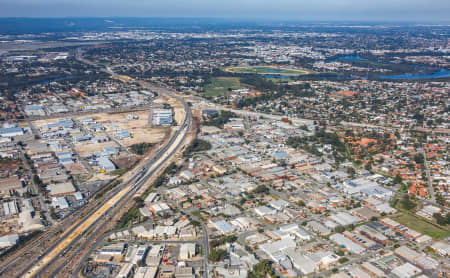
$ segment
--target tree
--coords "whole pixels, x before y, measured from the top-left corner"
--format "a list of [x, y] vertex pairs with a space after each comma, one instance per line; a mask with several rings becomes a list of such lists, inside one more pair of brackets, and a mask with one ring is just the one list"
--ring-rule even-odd
[[343, 226], [338, 226], [334, 228], [335, 232], [340, 233], [344, 232], [345, 231], [345, 227]]
[[356, 174], [356, 172], [354, 168], [352, 167], [348, 167], [347, 169], [347, 173], [352, 177]]
[[144, 262], [142, 260], [138, 260], [137, 262], [137, 266], [141, 267], [145, 266]]
[[393, 184], [398, 184], [402, 183], [402, 179], [399, 173], [397, 173], [393, 180]]
[[190, 223], [190, 224], [194, 226], [198, 227], [202, 224], [200, 222], [195, 220], [191, 220]]
[[232, 243], [236, 241], [237, 240], [237, 236], [233, 235], [228, 235], [230, 236], [223, 236], [217, 239], [211, 240], [210, 245], [213, 248], [220, 246], [226, 243]]
[[209, 260], [213, 262], [223, 261], [226, 257], [226, 251], [223, 249], [212, 249], [209, 255]]
[[412, 202], [409, 197], [409, 195], [404, 195], [404, 196], [400, 202], [401, 207], [407, 210], [411, 210], [415, 208], [416, 207], [416, 203]]
[[253, 191], [253, 193], [257, 193], [255, 194], [262, 193], [267, 193], [269, 192], [269, 188], [264, 185], [261, 184], [257, 186]]
[[191, 154], [195, 152], [206, 151], [210, 149], [212, 147], [210, 143], [204, 140], [203, 140], [196, 138], [186, 149], [183, 153], [183, 156], [186, 157], [190, 156]]
[[424, 162], [424, 157], [422, 153], [418, 153], [414, 155], [414, 161], [418, 164], [423, 164]]
[[437, 223], [442, 226], [449, 225], [450, 225], [450, 213], [446, 213], [448, 214], [445, 216], [444, 216], [439, 213], [434, 213], [433, 216], [436, 220]]
[[265, 259], [254, 265], [252, 271], [248, 273], [248, 278], [261, 278], [269, 276], [267, 275], [274, 277], [275, 275], [272, 265], [270, 261], [266, 259]]
[[144, 200], [140, 197], [138, 196], [134, 198], [134, 200], [136, 203], [138, 207], [142, 207], [144, 203]]
[[145, 143], [140, 143], [131, 145], [130, 148], [132, 152], [139, 155], [143, 155], [145, 153], [149, 150], [149, 148], [153, 146], [153, 144], [144, 142]]
[[204, 125], [215, 126], [221, 128], [223, 128], [223, 125], [229, 122], [230, 119], [236, 117], [236, 114], [232, 112], [228, 111], [221, 111], [219, 115], [205, 122], [204, 121]]
[[59, 218], [55, 211], [56, 210], [52, 207], [50, 207], [50, 215], [52, 219], [57, 220]]
[[445, 197], [439, 192], [437, 192], [435, 196], [436, 200], [436, 202], [440, 205], [445, 206], [447, 202], [446, 201]]

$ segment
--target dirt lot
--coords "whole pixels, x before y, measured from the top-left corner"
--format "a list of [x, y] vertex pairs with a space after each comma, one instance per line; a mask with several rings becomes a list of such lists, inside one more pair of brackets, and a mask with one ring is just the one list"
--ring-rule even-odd
[[185, 116], [185, 113], [184, 108], [182, 103], [174, 99], [171, 99], [167, 102], [173, 107], [174, 113], [174, 119], [179, 126], [182, 122]]
[[59, 121], [59, 120], [63, 118], [54, 118], [50, 119], [38, 120], [33, 122], [34, 126], [38, 128], [51, 123], [55, 123]]
[[109, 180], [114, 178], [114, 176], [112, 176], [107, 173], [97, 173], [86, 182], [90, 182], [104, 180]]
[[124, 168], [128, 168], [135, 164], [137, 162], [138, 158], [135, 156], [124, 156], [114, 159], [113, 160], [114, 164], [119, 168], [121, 169]]
[[65, 168], [69, 171], [70, 171], [72, 175], [76, 175], [85, 174], [87, 173], [87, 171], [84, 166], [80, 163], [75, 163], [71, 164], [65, 165]]
[[177, 125], [181, 125], [181, 123], [182, 123], [185, 116], [184, 110], [183, 107], [174, 107], [174, 113], [175, 111], [174, 120], [176, 121]]
[[133, 128], [133, 127], [137, 128], [146, 127], [148, 126], [148, 122], [149, 112], [147, 111], [137, 111], [132, 113], [138, 117], [138, 119], [127, 120], [127, 116], [131, 113], [117, 113], [113, 114], [103, 113], [93, 114], [92, 117], [98, 122], [107, 126], [110, 124], [115, 124], [119, 126], [124, 129], [128, 130]]
[[83, 144], [75, 145], [75, 148], [81, 157], [83, 157], [89, 154], [97, 152], [102, 152], [104, 148], [104, 147], [111, 146], [120, 147], [113, 141], [108, 141], [110, 142], [95, 143], [91, 143], [91, 142]]
[[159, 143], [166, 135], [166, 134], [170, 129], [170, 127], [148, 127], [144, 128], [140, 128], [138, 129], [129, 130], [132, 136], [132, 138], [121, 140], [120, 143], [125, 146], [129, 146], [138, 143], [146, 142], [149, 143]]
[[123, 145], [127, 147], [134, 144], [143, 142], [154, 143], [160, 142], [165, 136], [168, 129], [167, 127], [149, 127], [148, 123], [149, 111], [140, 111], [132, 113], [139, 117], [138, 119], [128, 120], [127, 117], [130, 113], [106, 114], [107, 113], [95, 114], [93, 115], [94, 119], [100, 123], [106, 126], [108, 132], [110, 136], [114, 136], [115, 130], [111, 127], [115, 125], [122, 129], [127, 130], [132, 136], [132, 138], [118, 141]]
[[20, 160], [14, 160], [2, 159], [4, 160], [0, 160], [0, 177], [7, 177], [14, 174], [19, 168], [20, 164]]

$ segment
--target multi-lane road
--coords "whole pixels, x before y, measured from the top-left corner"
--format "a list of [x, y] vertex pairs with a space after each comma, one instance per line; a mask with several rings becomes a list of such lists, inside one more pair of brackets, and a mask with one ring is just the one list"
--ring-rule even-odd
[[[131, 200], [135, 193], [141, 188], [148, 183], [152, 176], [165, 166], [180, 148], [191, 130], [192, 123], [191, 118], [191, 110], [188, 104], [184, 100], [168, 90], [168, 89], [151, 85], [144, 82], [140, 82], [142, 86], [166, 95], [179, 101], [183, 104], [185, 112], [184, 120], [178, 129], [165, 146], [157, 153], [155, 157], [143, 165], [130, 179], [114, 189], [107, 199], [90, 213], [71, 226], [66, 232], [61, 235], [57, 241], [53, 244], [36, 260], [31, 263], [21, 275], [24, 277], [47, 277], [47, 272], [55, 261], [64, 256], [67, 250], [79, 243], [81, 239], [88, 237], [94, 237], [93, 233], [89, 234], [86, 232], [94, 230], [95, 227], [103, 225], [105, 220], [110, 212], [116, 208], [124, 205]], [[105, 70], [115, 77], [127, 82], [135, 80], [130, 78], [117, 75], [109, 70]]]

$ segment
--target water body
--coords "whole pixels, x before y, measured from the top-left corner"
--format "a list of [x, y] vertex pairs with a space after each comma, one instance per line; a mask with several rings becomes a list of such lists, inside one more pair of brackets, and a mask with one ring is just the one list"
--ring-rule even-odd
[[450, 77], [450, 70], [448, 69], [442, 69], [442, 70], [429, 74], [419, 74], [407, 73], [400, 75], [385, 76], [387, 75], [379, 76], [376, 77], [380, 79], [403, 80], [407, 80], [424, 79], [445, 78], [446, 78]]
[[279, 75], [263, 74], [259, 74], [267, 78], [271, 78], [286, 79], [293, 77], [299, 77], [303, 75], [294, 75], [296, 76], [290, 75]]
[[64, 80], [75, 78], [77, 76], [65, 76], [57, 78], [41, 81], [36, 83], [36, 84], [41, 85], [50, 83]]
[[335, 62], [336, 60], [340, 60], [355, 61], [359, 60], [360, 61], [368, 61], [368, 59], [362, 58], [358, 55], [353, 55], [349, 56], [342, 56], [337, 58], [333, 60], [330, 60], [331, 63]]
[[281, 73], [286, 71], [283, 69], [269, 69], [268, 72], [275, 73]]
[[362, 58], [358, 55], [353, 55], [355, 56], [342, 56], [336, 59], [341, 60], [361, 60], [366, 61], [369, 59]]
[[[411, 73], [407, 73], [399, 75], [382, 75], [374, 77], [377, 79], [400, 80], [412, 80], [429, 79], [446, 78], [450, 78], [450, 70], [446, 69], [442, 69], [442, 70], [429, 74]], [[348, 80], [355, 79], [367, 79], [367, 76], [360, 77], [344, 76], [321, 76], [320, 79], [330, 80], [339, 79], [344, 79]], [[272, 78], [285, 79], [299, 77], [307, 77], [307, 75], [298, 75], [294, 76], [290, 75], [280, 75], [260, 74], [267, 78]]]

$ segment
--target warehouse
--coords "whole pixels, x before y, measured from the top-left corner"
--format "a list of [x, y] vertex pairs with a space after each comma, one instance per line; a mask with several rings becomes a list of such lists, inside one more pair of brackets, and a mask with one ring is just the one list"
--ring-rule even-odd
[[120, 270], [118, 276], [117, 274], [117, 278], [126, 278], [130, 276], [132, 272], [133, 266], [134, 265], [130, 263], [127, 263], [123, 264]]
[[410, 248], [406, 246], [402, 246], [398, 248], [395, 251], [396, 254], [408, 260], [413, 261], [421, 256], [421, 254]]
[[47, 187], [48, 190], [51, 196], [61, 196], [69, 194], [72, 194], [76, 192], [76, 190], [72, 183], [70, 182], [66, 182], [64, 183], [59, 183], [49, 184]]
[[118, 130], [117, 132], [116, 130], [115, 136], [117, 139], [122, 140], [131, 138], [131, 137], [130, 133], [126, 130]]
[[58, 208], [62, 210], [65, 209], [69, 208], [69, 205], [67, 201], [64, 197], [54, 197], [52, 200], [52, 205], [54, 208]]
[[139, 260], [140, 261], [142, 262], [145, 261], [145, 257], [147, 253], [148, 247], [148, 246], [143, 245], [145, 246], [139, 246], [136, 251], [132, 260], [133, 265], [134, 264], [137, 264]]
[[170, 109], [154, 109], [152, 112], [152, 124], [158, 126], [167, 126], [171, 125], [173, 120], [172, 117], [172, 110]]
[[9, 234], [0, 237], [0, 248], [7, 248], [13, 246], [18, 242], [19, 238], [18, 234]]
[[289, 239], [285, 239], [277, 241], [271, 243], [267, 243], [260, 246], [260, 249], [266, 253], [271, 259], [277, 262], [278, 262], [279, 257], [283, 255], [283, 252], [290, 248], [295, 248], [296, 246], [296, 242], [291, 239], [287, 238]]
[[431, 244], [431, 249], [432, 247], [435, 251], [444, 256], [448, 256], [450, 253], [450, 244], [449, 244], [445, 242], [435, 242], [432, 246]]
[[194, 243], [186, 243], [181, 245], [179, 253], [179, 259], [182, 260], [187, 260], [195, 256], [196, 254], [196, 244]]
[[348, 251], [355, 254], [362, 254], [366, 249], [355, 243], [351, 240], [341, 234], [334, 234], [330, 236], [330, 238], [331, 240], [340, 246], [346, 248], [347, 250]]
[[100, 253], [104, 255], [118, 256], [122, 255], [125, 251], [125, 244], [123, 243], [115, 243], [117, 244], [113, 244], [105, 246], [101, 248]]
[[294, 251], [294, 249], [289, 249], [286, 253], [288, 254], [287, 255], [290, 259], [294, 267], [295, 268], [300, 271], [305, 275], [308, 275], [318, 270], [317, 266], [311, 258], [305, 255], [300, 254]]
[[234, 227], [233, 227], [227, 222], [223, 220], [219, 220], [221, 221], [213, 222], [212, 221], [213, 226], [223, 234], [225, 234], [234, 231]]
[[110, 159], [105, 157], [100, 157], [97, 159], [98, 165], [104, 172], [107, 172], [112, 171], [116, 169], [116, 167]]
[[393, 269], [391, 273], [396, 275], [397, 277], [402, 278], [408, 278], [419, 275], [422, 271], [420, 269], [409, 263], [405, 263], [405, 264], [399, 266]]
[[136, 271], [134, 278], [153, 278], [156, 276], [157, 270], [159, 268], [155, 267], [139, 267]]
[[24, 131], [23, 128], [19, 127], [11, 127], [9, 128], [4, 128], [0, 129], [0, 137], [12, 137], [24, 135]]
[[19, 213], [19, 210], [16, 202], [14, 201], [9, 201], [11, 202], [7, 202], [3, 203], [3, 211], [5, 216], [8, 216], [13, 215]]
[[340, 225], [345, 226], [352, 225], [350, 224], [355, 224], [361, 221], [361, 219], [348, 213], [344, 212], [340, 212], [340, 213], [330, 216], [330, 219], [334, 221]]

